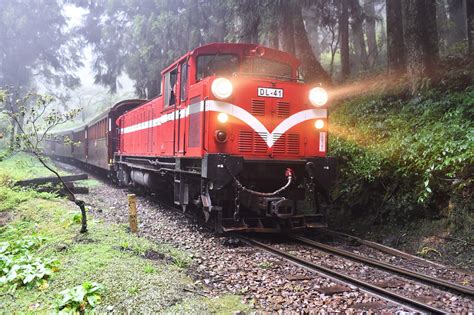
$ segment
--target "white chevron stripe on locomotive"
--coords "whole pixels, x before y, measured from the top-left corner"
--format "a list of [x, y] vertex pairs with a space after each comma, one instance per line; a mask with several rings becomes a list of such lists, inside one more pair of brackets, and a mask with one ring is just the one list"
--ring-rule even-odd
[[262, 138], [266, 141], [268, 147], [271, 148], [281, 135], [298, 124], [308, 120], [327, 117], [327, 109], [307, 109], [294, 114], [284, 120], [270, 133], [263, 124], [253, 115], [241, 107], [226, 102], [210, 100], [206, 102], [205, 110], [203, 101], [189, 105], [186, 109], [178, 110], [168, 114], [163, 115], [157, 118], [127, 127], [121, 129], [121, 133], [125, 134], [153, 127], [159, 126], [176, 118], [183, 118], [199, 112], [208, 111], [222, 112], [237, 118], [244, 122], [260, 135], [267, 136]]

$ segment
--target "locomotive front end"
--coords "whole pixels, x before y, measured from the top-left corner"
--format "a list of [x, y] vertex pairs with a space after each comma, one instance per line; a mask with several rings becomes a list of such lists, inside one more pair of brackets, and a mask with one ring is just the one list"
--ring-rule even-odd
[[254, 50], [246, 50], [241, 56], [230, 53], [222, 53], [211, 56], [205, 55], [205, 63], [197, 57], [197, 69], [205, 69], [214, 74], [203, 79], [208, 93], [203, 104], [207, 113], [207, 161], [217, 161], [205, 168], [216, 169], [215, 173], [219, 178], [219, 194], [214, 194], [213, 200], [223, 206], [222, 226], [224, 230], [265, 231], [279, 231], [312, 228], [325, 226], [325, 215], [319, 200], [328, 198], [327, 190], [334, 176], [335, 167], [333, 159], [326, 157], [328, 124], [328, 94], [322, 86], [305, 84], [298, 77], [298, 60], [286, 53], [257, 46]]

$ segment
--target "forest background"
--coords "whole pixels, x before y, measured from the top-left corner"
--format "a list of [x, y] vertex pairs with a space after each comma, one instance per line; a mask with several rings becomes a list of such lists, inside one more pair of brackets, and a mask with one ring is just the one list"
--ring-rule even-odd
[[[474, 0], [235, 0], [129, 0], [123, 1], [67, 0], [0, 0], [0, 88], [9, 91], [4, 105], [14, 109], [18, 101], [31, 90], [51, 94], [56, 98], [56, 108], [62, 111], [84, 108], [76, 123], [82, 122], [121, 99], [131, 97], [152, 98], [159, 95], [160, 71], [187, 51], [209, 42], [245, 42], [256, 43], [294, 53], [301, 61], [301, 72], [308, 83], [321, 83], [329, 89], [331, 97], [330, 154], [338, 157], [340, 176], [332, 194], [335, 201], [331, 213], [334, 220], [346, 220], [346, 228], [375, 231], [367, 225], [380, 226], [388, 235], [392, 229], [411, 231], [422, 226], [430, 233], [437, 230], [441, 236], [457, 236], [472, 243], [473, 149], [474, 66], [473, 61]], [[14, 147], [18, 131], [6, 115], [0, 115], [0, 150], [7, 156]], [[94, 82], [84, 82], [84, 72], [92, 72]]]

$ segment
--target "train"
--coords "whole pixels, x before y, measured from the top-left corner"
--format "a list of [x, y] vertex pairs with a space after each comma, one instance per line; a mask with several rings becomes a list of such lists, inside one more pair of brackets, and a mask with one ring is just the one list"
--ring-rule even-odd
[[281, 233], [326, 227], [326, 208], [322, 204], [331, 200], [328, 192], [336, 176], [335, 158], [327, 156], [328, 142], [328, 92], [319, 84], [306, 84], [301, 77], [298, 58], [289, 53], [254, 44], [212, 43], [194, 49], [175, 61], [161, 72], [160, 96], [150, 100], [134, 99], [121, 101], [83, 125], [70, 129], [51, 132], [44, 145], [44, 152], [53, 158], [78, 164], [103, 171], [122, 187], [136, 187], [166, 196], [183, 212], [194, 212], [220, 232], [246, 232]]

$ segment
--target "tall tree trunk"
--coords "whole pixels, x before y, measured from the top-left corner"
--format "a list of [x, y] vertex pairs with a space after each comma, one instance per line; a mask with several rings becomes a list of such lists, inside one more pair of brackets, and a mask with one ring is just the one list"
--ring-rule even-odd
[[450, 34], [448, 44], [450, 46], [457, 43], [463, 42], [465, 39], [465, 19], [463, 9], [464, 0], [448, 0], [448, 7], [450, 26]]
[[388, 70], [389, 74], [398, 74], [404, 72], [406, 68], [405, 48], [403, 35], [402, 6], [400, 0], [386, 0], [386, 11], [387, 47], [387, 56]]
[[359, 0], [351, 0], [349, 5], [350, 5], [352, 21], [352, 29], [355, 37], [354, 42], [355, 46], [355, 50], [356, 50], [359, 58], [359, 62], [364, 70], [368, 70], [368, 60], [365, 40], [363, 28], [363, 17], [362, 10], [359, 3]]
[[10, 134], [9, 147], [10, 151], [13, 151], [15, 149], [16, 143], [16, 125], [14, 120], [12, 118], [11, 121], [11, 125]]
[[235, 17], [236, 28], [238, 31], [238, 42], [251, 43], [258, 43], [258, 33], [260, 25], [260, 16], [254, 13], [258, 6], [258, 3], [252, 0], [243, 0], [238, 2], [237, 7], [238, 11]]
[[408, 72], [411, 77], [433, 77], [435, 70], [435, 65], [437, 61], [439, 53], [438, 46], [438, 40], [436, 20], [436, 7], [435, 2], [428, 0], [405, 0], [403, 13], [406, 18], [406, 28], [405, 33], [407, 57], [407, 68]]
[[279, 8], [278, 15], [280, 39], [279, 38], [280, 49], [287, 52], [294, 54], [295, 52], [295, 36], [293, 20], [294, 13], [294, 9], [293, 4], [289, 1], [281, 1]]
[[437, 20], [439, 39], [439, 47], [441, 54], [445, 54], [447, 49], [447, 42], [449, 35], [449, 26], [447, 13], [446, 8], [446, 0], [437, 0], [436, 3]]
[[303, 10], [302, 13], [307, 32], [308, 38], [309, 41], [314, 54], [317, 60], [320, 60], [321, 52], [321, 48], [319, 38], [319, 27], [318, 20], [315, 16], [311, 16], [305, 15]]
[[474, 0], [466, 0], [466, 16], [467, 24], [466, 22], [467, 28], [467, 37], [468, 41], [469, 53], [474, 54]]
[[278, 26], [278, 22], [275, 18], [270, 21], [271, 25], [269, 32], [268, 30], [268, 35], [269, 45], [270, 47], [275, 49], [279, 49], [279, 37]]
[[[211, 27], [212, 40], [218, 42], [223, 42], [225, 39], [227, 28], [226, 18], [226, 14], [224, 10], [220, 7], [219, 6], [215, 6], [213, 10], [213, 15], [215, 19], [216, 23], [209, 23], [212, 24]], [[204, 10], [202, 10], [202, 15], [206, 15], [208, 19], [208, 12]], [[196, 46], [191, 49], [198, 47]], [[200, 1], [197, 2], [200, 3]]]
[[374, 6], [374, 0], [365, 0], [364, 5], [364, 9], [366, 16], [365, 20], [366, 22], [366, 31], [368, 50], [368, 62], [370, 67], [373, 67], [375, 65], [377, 56], [378, 56], [378, 51], [376, 39], [376, 16]]
[[323, 68], [315, 56], [310, 45], [302, 16], [301, 9], [299, 6], [295, 6], [294, 17], [295, 45], [296, 54], [301, 62], [301, 69], [306, 82], [311, 83], [320, 82], [330, 86], [332, 84], [330, 76]]
[[[11, 94], [7, 96], [6, 105], [7, 103], [7, 109], [9, 112], [10, 110], [13, 115], [16, 115], [19, 111], [17, 100], [19, 100], [20, 96], [20, 88], [18, 87], [12, 87], [9, 91]], [[9, 149], [12, 151], [16, 149], [17, 143], [17, 134], [21, 134], [17, 127], [18, 126], [17, 121], [14, 116], [11, 116], [11, 124], [9, 144]]]
[[437, 17], [436, 2], [431, 0], [424, 0], [424, 4], [425, 28], [423, 29], [425, 41], [423, 41], [424, 45], [425, 52], [426, 58], [428, 62], [428, 67], [430, 67], [434, 70], [439, 59], [439, 37], [438, 30]]
[[350, 63], [349, 40], [349, 34], [348, 11], [348, 4], [346, 0], [340, 0], [341, 11], [339, 17], [339, 27], [340, 43], [341, 65], [341, 79], [344, 81], [350, 74]]

